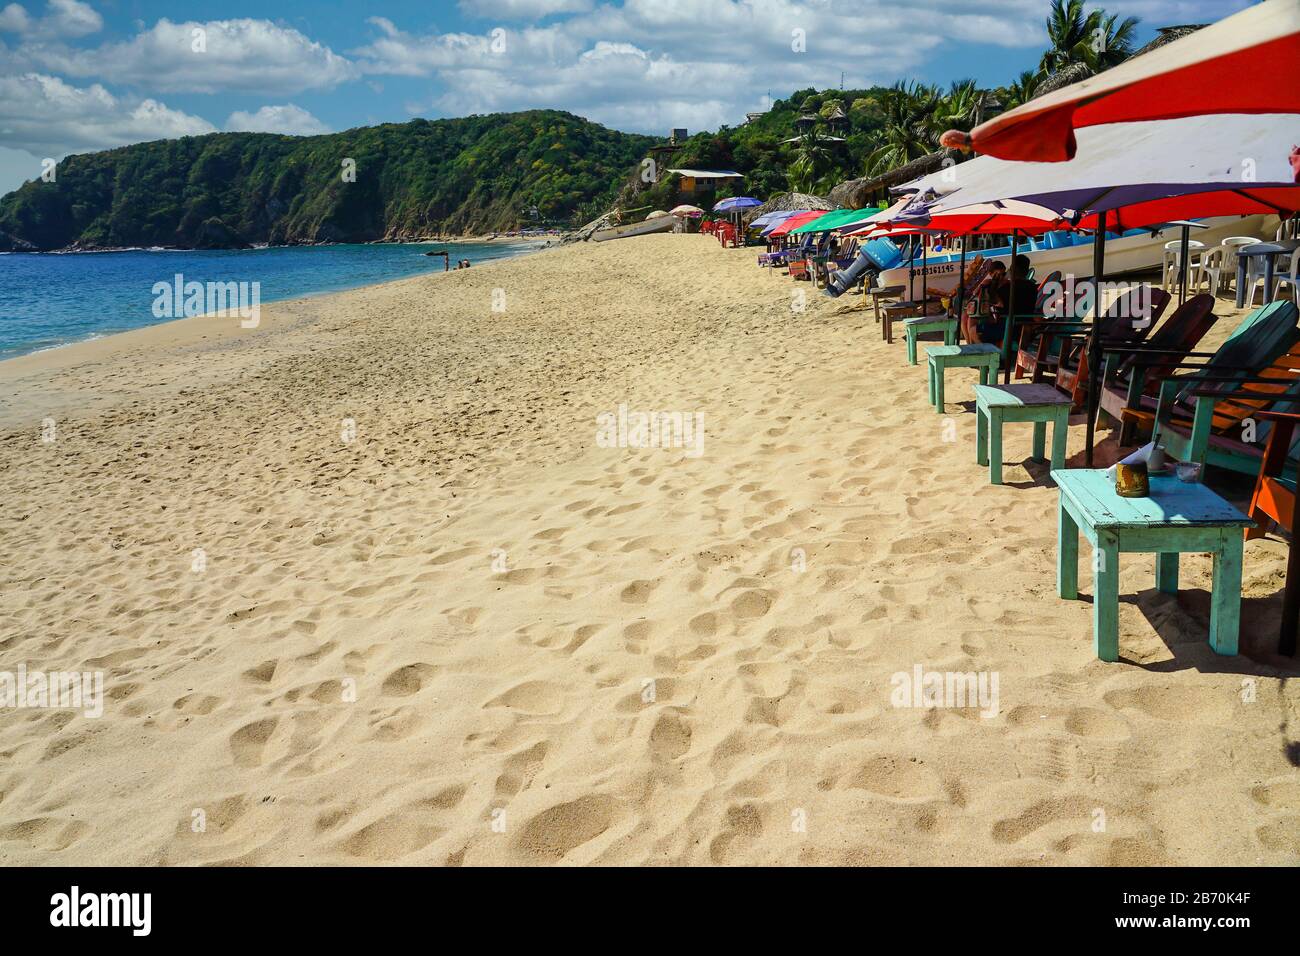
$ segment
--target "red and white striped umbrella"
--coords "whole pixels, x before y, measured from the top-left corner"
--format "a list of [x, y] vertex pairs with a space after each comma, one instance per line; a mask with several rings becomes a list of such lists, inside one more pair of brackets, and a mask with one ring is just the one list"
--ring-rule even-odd
[[1119, 65], [1096, 76], [1032, 100], [974, 128], [969, 134], [951, 129], [942, 136], [942, 145], [952, 148], [972, 148], [979, 153], [1010, 160], [1057, 162], [1069, 160], [1077, 154], [1074, 130], [1098, 125], [1178, 118], [1204, 114], [1300, 113], [1300, 0], [1267, 0], [1203, 29]]

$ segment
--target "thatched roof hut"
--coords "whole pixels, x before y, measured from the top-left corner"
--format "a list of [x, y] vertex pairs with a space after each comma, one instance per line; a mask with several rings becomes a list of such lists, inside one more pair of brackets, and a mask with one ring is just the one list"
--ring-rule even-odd
[[875, 177], [850, 180], [838, 185], [831, 191], [830, 199], [847, 208], [861, 208], [869, 204], [872, 198], [884, 193], [891, 188], [935, 172], [943, 168], [945, 158], [950, 156], [959, 161], [961, 157], [952, 151], [940, 150], [915, 159]]
[[813, 195], [795, 192], [787, 192], [774, 195], [760, 206], [746, 210], [744, 218], [749, 221], [768, 212], [818, 210], [829, 211], [843, 207], [834, 201]]
[[1207, 24], [1198, 24], [1196, 25], [1184, 25], [1163, 27], [1158, 29], [1157, 36], [1144, 46], [1135, 52], [1132, 56], [1139, 56], [1204, 28]]

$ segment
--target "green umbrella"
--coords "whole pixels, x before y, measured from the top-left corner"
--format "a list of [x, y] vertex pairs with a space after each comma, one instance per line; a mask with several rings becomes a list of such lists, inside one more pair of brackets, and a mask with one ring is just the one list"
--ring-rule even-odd
[[828, 231], [844, 224], [862, 219], [879, 211], [877, 207], [867, 207], [862, 209], [850, 210], [835, 210], [791, 230], [791, 234], [798, 234]]

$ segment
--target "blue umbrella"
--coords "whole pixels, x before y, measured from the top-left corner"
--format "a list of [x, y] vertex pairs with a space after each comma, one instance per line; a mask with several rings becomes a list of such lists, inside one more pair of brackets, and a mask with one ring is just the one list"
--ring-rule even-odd
[[776, 211], [764, 214], [754, 219], [748, 224], [750, 229], [759, 228], [763, 228], [775, 225], [794, 215], [796, 211]]
[[750, 197], [732, 197], [718, 202], [713, 208], [713, 212], [725, 212], [754, 207], [762, 205], [760, 200]]

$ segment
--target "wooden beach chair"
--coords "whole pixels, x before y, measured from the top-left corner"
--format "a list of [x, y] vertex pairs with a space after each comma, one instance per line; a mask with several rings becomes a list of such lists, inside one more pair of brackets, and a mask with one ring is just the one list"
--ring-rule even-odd
[[[1202, 293], [1189, 299], [1176, 309], [1143, 344], [1117, 347], [1103, 346], [1105, 358], [1099, 407], [1116, 421], [1121, 423], [1123, 408], [1139, 406], [1139, 400], [1144, 395], [1156, 398], [1161, 380], [1176, 371], [1178, 363], [1186, 360], [1219, 318], [1212, 312], [1216, 301], [1211, 294]], [[1119, 441], [1122, 446], [1131, 443], [1134, 422], [1122, 422]], [[1147, 360], [1153, 364], [1138, 366]]]
[[1230, 365], [1222, 361], [1186, 376], [1169, 378], [1161, 382], [1152, 429], [1152, 439], [1178, 460], [1213, 465], [1249, 475], [1257, 474], [1263, 458], [1263, 444], [1272, 423], [1258, 418], [1261, 411], [1295, 411], [1300, 409], [1300, 329], [1295, 328], [1296, 310], [1293, 303], [1281, 303], [1291, 308], [1280, 313], [1290, 324], [1272, 358], [1261, 366]]
[[[1080, 379], [1079, 366], [1085, 361], [1081, 356], [1086, 349], [1086, 339], [1093, 329], [1092, 323], [1076, 320], [1042, 320], [1026, 326], [1022, 331], [1016, 357], [1015, 371], [1017, 376], [1026, 375], [1033, 381], [1042, 381], [1045, 375], [1065, 375], [1068, 380]], [[1100, 328], [1103, 346], [1122, 347], [1141, 342], [1159, 320], [1171, 297], [1162, 289], [1140, 286], [1132, 289], [1112, 302], [1103, 315]], [[1134, 322], [1132, 317], [1148, 295], [1150, 299], [1151, 314], [1146, 322]], [[1067, 303], [1067, 310], [1073, 312], [1073, 303]]]
[[[1300, 339], [1295, 304], [1287, 302], [1274, 302], [1258, 308], [1245, 318], [1217, 350], [1211, 353], [1189, 351], [1183, 356], [1134, 354], [1132, 373], [1139, 381], [1130, 380], [1119, 416], [1122, 426], [1131, 426], [1140, 433], [1155, 434], [1158, 417], [1171, 418], [1171, 441], [1181, 446], [1178, 429], [1195, 417], [1195, 402], [1190, 390], [1206, 385], [1215, 385], [1222, 392], [1229, 391], [1231, 385], [1270, 368], [1277, 361], [1287, 362], [1286, 357]], [[1255, 461], [1247, 465], [1252, 474], [1258, 461], [1258, 455], [1247, 455]], [[1182, 376], [1175, 375], [1175, 370], [1186, 370]], [[1277, 377], [1282, 372], [1274, 372], [1268, 377]]]

